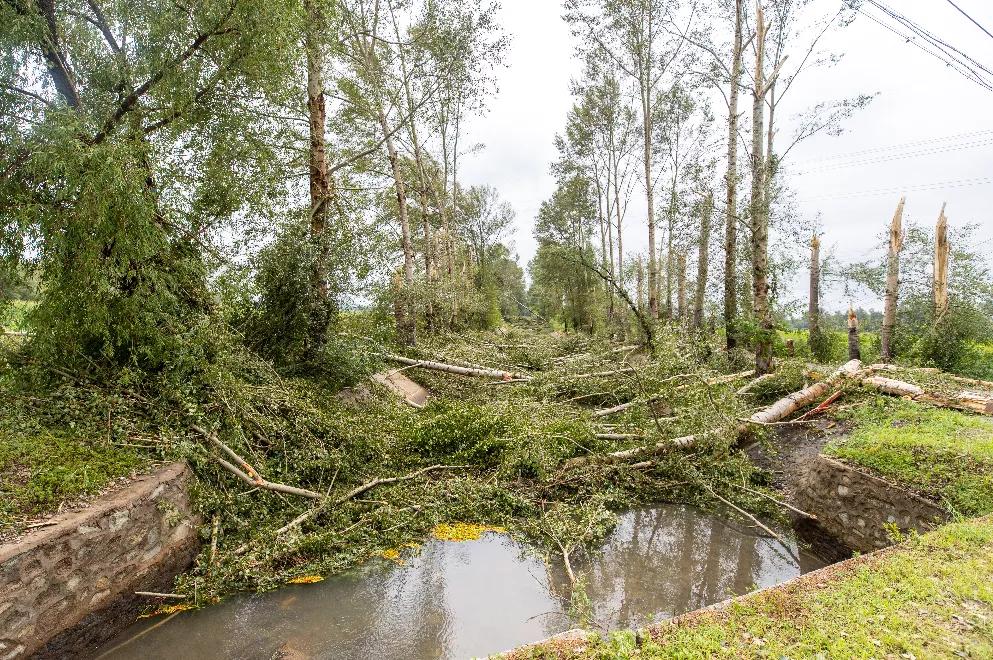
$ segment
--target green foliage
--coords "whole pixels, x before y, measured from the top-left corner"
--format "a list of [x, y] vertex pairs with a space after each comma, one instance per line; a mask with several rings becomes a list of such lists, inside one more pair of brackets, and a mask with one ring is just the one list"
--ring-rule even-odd
[[993, 424], [990, 420], [954, 411], [933, 408], [884, 397], [875, 397], [849, 413], [857, 426], [851, 434], [828, 445], [825, 452], [863, 466], [940, 502], [954, 512], [969, 516], [981, 515], [993, 512]]
[[508, 443], [508, 436], [512, 431], [509, 421], [491, 409], [452, 402], [448, 403], [434, 403], [425, 411], [428, 415], [415, 426], [411, 435], [411, 450], [429, 460], [440, 460], [477, 463], [492, 465], [499, 461]]
[[286, 224], [273, 242], [260, 252], [256, 263], [255, 286], [259, 292], [257, 301], [250, 298], [244, 300], [243, 320], [234, 319], [236, 327], [241, 324], [248, 345], [265, 357], [279, 364], [292, 364], [313, 359], [326, 340], [337, 310], [336, 301], [341, 292], [324, 289], [315, 280], [318, 276], [318, 263], [330, 250], [319, 238], [309, 236], [309, 226], [300, 220]]
[[[807, 343], [811, 354], [813, 358], [821, 363], [826, 363], [830, 362], [832, 357], [831, 344], [828, 334], [823, 331], [818, 326], [808, 331]], [[846, 347], [847, 345], [847, 336], [846, 339]]]

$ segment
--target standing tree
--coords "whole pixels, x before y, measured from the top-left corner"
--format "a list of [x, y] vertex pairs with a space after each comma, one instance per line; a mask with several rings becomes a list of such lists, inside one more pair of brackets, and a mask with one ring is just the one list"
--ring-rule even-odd
[[[648, 299], [652, 318], [659, 318], [658, 282], [659, 276], [657, 253], [655, 201], [655, 122], [658, 108], [668, 81], [667, 76], [682, 51], [683, 40], [670, 38], [668, 28], [676, 19], [679, 7], [677, 0], [565, 0], [565, 17], [581, 40], [580, 49], [586, 52], [598, 51], [615, 63], [633, 85], [639, 102], [642, 128], [642, 159], [648, 231]], [[684, 31], [693, 22], [695, 7], [689, 14]]]

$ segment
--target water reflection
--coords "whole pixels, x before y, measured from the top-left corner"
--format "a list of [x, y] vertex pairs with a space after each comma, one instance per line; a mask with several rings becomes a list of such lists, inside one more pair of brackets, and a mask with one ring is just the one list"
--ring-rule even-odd
[[[481, 540], [459, 543], [429, 541], [404, 567], [377, 563], [315, 585], [289, 587], [267, 594], [238, 598], [204, 610], [185, 613], [163, 623], [153, 620], [139, 622], [104, 649], [104, 658], [220, 658], [269, 659], [464, 658], [489, 655], [575, 627], [568, 615], [568, 583], [561, 565], [549, 567], [539, 557], [502, 535], [489, 534]], [[800, 564], [775, 541], [761, 537], [750, 529], [685, 506], [661, 506], [631, 511], [621, 516], [619, 524], [600, 551], [575, 563], [586, 575], [596, 623], [605, 628], [633, 626], [701, 607], [753, 588], [773, 585], [823, 564], [793, 547]]]

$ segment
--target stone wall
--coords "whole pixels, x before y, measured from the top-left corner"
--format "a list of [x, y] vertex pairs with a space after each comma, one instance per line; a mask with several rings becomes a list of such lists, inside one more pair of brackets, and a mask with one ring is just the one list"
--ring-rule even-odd
[[904, 533], [913, 529], [920, 531], [931, 529], [948, 518], [947, 513], [936, 504], [880, 478], [820, 454], [810, 465], [800, 480], [795, 492], [796, 506], [817, 516], [821, 526], [852, 549], [861, 552], [868, 552], [891, 545], [886, 526], [894, 524]]
[[134, 591], [169, 591], [175, 576], [190, 566], [198, 548], [197, 521], [191, 510], [188, 491], [191, 475], [185, 463], [169, 464], [96, 501], [86, 509], [53, 517], [51, 525], [36, 530], [17, 541], [0, 546], [0, 660], [28, 657], [85, 657], [133, 621], [142, 605], [150, 601], [135, 596]]

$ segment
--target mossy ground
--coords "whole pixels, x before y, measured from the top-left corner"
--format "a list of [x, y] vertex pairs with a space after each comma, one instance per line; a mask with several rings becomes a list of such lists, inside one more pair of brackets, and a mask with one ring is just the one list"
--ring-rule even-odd
[[638, 639], [633, 632], [615, 633], [605, 640], [594, 638], [584, 644], [551, 644], [518, 652], [515, 660], [580, 658], [609, 659], [632, 658], [656, 659], [673, 658], [993, 658], [993, 519], [986, 518], [954, 523], [920, 537], [914, 537], [880, 555], [863, 557], [820, 574], [809, 575], [783, 588], [758, 593], [719, 610], [696, 615], [649, 630]]
[[849, 409], [845, 415], [856, 425], [850, 433], [828, 444], [824, 452], [870, 470], [941, 503], [952, 513], [968, 516], [982, 515], [993, 512], [993, 419], [919, 404], [882, 396], [872, 396], [863, 404]]

